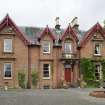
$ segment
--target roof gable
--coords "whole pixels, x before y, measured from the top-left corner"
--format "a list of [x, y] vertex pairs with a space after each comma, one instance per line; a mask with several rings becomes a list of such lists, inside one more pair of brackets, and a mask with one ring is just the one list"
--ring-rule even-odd
[[86, 32], [83, 38], [80, 43], [80, 47], [83, 47], [91, 38], [94, 34], [95, 32], [99, 32], [105, 39], [105, 31], [104, 33], [103, 29], [99, 23], [96, 23], [95, 25]]
[[62, 41], [66, 35], [71, 34], [76, 41], [78, 41], [78, 39], [75, 32], [74, 31], [70, 25], [69, 25], [65, 31], [61, 38]]
[[56, 39], [54, 35], [48, 26], [47, 24], [47, 26], [41, 33], [39, 37], [40, 40], [44, 35], [49, 34], [53, 41], [54, 40]]
[[4, 27], [8, 26], [12, 28], [17, 34], [16, 34], [24, 43], [26, 45], [30, 44], [30, 42], [27, 38], [19, 29], [9, 16], [8, 13], [2, 21], [1, 21], [0, 25], [0, 29], [1, 31]]

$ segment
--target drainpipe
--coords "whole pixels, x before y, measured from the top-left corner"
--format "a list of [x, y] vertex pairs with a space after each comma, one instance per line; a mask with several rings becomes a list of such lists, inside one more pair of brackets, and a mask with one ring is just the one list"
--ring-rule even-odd
[[28, 46], [28, 79], [27, 88], [30, 89], [31, 87], [31, 46]]
[[81, 50], [80, 52], [81, 48], [79, 47], [78, 47], [79, 59], [79, 65], [78, 63], [79, 71], [79, 77], [81, 80], [81, 75], [80, 64], [81, 54]]

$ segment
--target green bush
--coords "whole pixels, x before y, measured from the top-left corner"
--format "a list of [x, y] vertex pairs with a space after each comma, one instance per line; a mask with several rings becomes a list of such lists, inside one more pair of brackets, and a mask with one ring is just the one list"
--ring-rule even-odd
[[104, 82], [105, 80], [105, 60], [104, 58], [101, 62], [102, 66], [102, 70], [103, 76], [102, 74], [103, 80]]
[[25, 88], [25, 74], [23, 73], [18, 73], [18, 79], [19, 85], [21, 88]]
[[36, 72], [32, 72], [31, 77], [32, 75], [32, 85], [35, 86], [37, 85], [38, 79], [38, 73]]
[[98, 81], [96, 81], [95, 73], [95, 69], [94, 62], [92, 62], [92, 59], [88, 58], [82, 58], [80, 61], [80, 70], [82, 75], [83, 73], [83, 80], [87, 83], [87, 87], [99, 87], [103, 85], [103, 81], [105, 81], [105, 59], [95, 60], [95, 62], [100, 62], [102, 67], [102, 79], [101, 79]]
[[100, 87], [100, 82], [98, 81], [87, 81], [87, 86], [85, 87], [91, 88]]

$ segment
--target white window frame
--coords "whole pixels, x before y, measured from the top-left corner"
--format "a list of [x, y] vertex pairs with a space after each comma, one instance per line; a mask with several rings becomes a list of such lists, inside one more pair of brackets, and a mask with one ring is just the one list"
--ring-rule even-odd
[[[51, 44], [50, 41], [43, 41], [42, 45], [43, 43], [42, 48], [42, 50], [44, 54], [50, 54], [51, 50], [50, 52], [51, 48]], [[48, 51], [46, 53], [44, 50], [45, 47], [48, 47]], [[48, 46], [45, 46], [45, 44], [48, 44]]]
[[[3, 75], [4, 79], [12, 79], [12, 63], [4, 63], [4, 70], [3, 68], [4, 72], [4, 77]], [[5, 73], [6, 69], [5, 71], [6, 67], [6, 64], [10, 64], [11, 66], [11, 77], [5, 77]]]
[[[94, 55], [96, 56], [100, 56], [101, 54], [101, 44], [97, 43], [96, 43], [94, 47]], [[98, 51], [99, 50], [98, 52], [100, 53], [96, 54], [95, 52], [97, 44], [99, 47]]]
[[[8, 38], [6, 39], [4, 39], [4, 52], [8, 53], [12, 53], [13, 49], [13, 47], [12, 42], [13, 44], [12, 39]], [[10, 44], [9, 47], [10, 48], [7, 48], [8, 44]]]
[[[43, 79], [50, 79], [51, 77], [51, 73], [50, 75], [51, 71], [51, 65], [49, 64], [48, 63], [49, 67], [49, 77], [44, 77], [44, 63], [43, 65]], [[46, 62], [46, 64], [47, 64], [47, 63]]]
[[[96, 81], [100, 81], [99, 80], [102, 79], [102, 69], [101, 64], [97, 64], [94, 66], [98, 65], [99, 67], [97, 72], [99, 76], [99, 79], [98, 79], [96, 77]], [[95, 69], [95, 73], [96, 74], [96, 71]], [[96, 69], [96, 67], [94, 68]], [[95, 75], [95, 77], [97, 76]]]

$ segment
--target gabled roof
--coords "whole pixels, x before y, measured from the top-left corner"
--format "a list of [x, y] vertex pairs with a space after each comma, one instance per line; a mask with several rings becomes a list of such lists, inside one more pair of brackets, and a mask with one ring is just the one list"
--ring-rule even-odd
[[43, 30], [38, 38], [41, 39], [44, 35], [49, 34], [51, 36], [52, 40], [55, 40], [56, 39], [54, 34], [52, 32], [48, 26], [48, 24], [44, 30]]
[[103, 29], [99, 23], [96, 23], [95, 25], [86, 32], [83, 38], [80, 43], [80, 47], [83, 47], [89, 40], [94, 34], [95, 32], [99, 32], [105, 39], [105, 31], [104, 33]]
[[18, 36], [24, 43], [26, 45], [30, 44], [30, 40], [27, 39], [26, 35], [24, 35], [16, 25], [9, 16], [8, 13], [2, 21], [1, 20], [0, 26], [0, 30], [2, 30], [5, 26], [9, 26], [12, 27], [15, 32], [16, 32]]
[[78, 40], [78, 39], [75, 32], [74, 31], [70, 25], [69, 25], [65, 31], [61, 38], [61, 40], [63, 40], [65, 36], [69, 34], [73, 36], [77, 42]]

